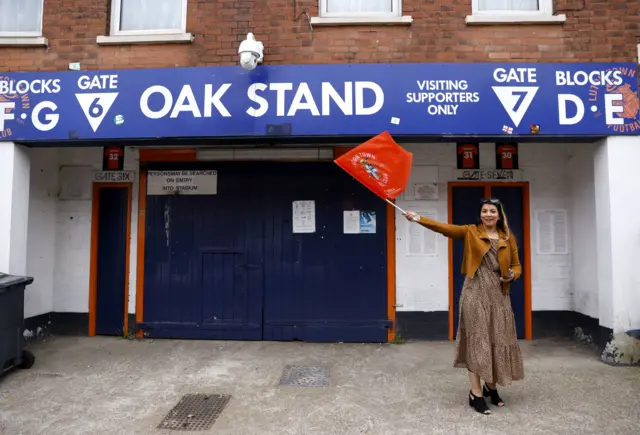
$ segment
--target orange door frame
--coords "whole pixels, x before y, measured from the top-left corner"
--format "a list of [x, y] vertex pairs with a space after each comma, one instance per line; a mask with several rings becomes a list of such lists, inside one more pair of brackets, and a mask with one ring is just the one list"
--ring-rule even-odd
[[[448, 182], [448, 223], [453, 223], [453, 213], [452, 192], [454, 187], [483, 187], [485, 197], [491, 197], [491, 188], [504, 186], [509, 187], [521, 187], [523, 198], [523, 233], [522, 250], [523, 254], [522, 258], [524, 274], [525, 309], [525, 340], [532, 340], [531, 282], [530, 211], [530, 187], [529, 182]], [[453, 240], [448, 239], [449, 251], [449, 275], [448, 279], [449, 285], [449, 340], [455, 340], [454, 321], [454, 288], [453, 279], [454, 275], [453, 248]]]
[[127, 188], [127, 217], [125, 267], [125, 283], [124, 290], [125, 294], [124, 313], [124, 333], [128, 335], [128, 315], [129, 293], [130, 257], [131, 227], [132, 191], [132, 183], [94, 183], [92, 193], [92, 216], [91, 220], [90, 265], [89, 302], [89, 336], [96, 336], [96, 320], [97, 286], [98, 252], [99, 216], [99, 207], [100, 193], [102, 189], [117, 188]]

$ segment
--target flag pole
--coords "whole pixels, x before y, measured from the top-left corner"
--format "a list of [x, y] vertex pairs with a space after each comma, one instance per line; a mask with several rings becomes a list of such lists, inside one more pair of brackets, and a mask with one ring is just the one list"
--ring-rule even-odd
[[385, 198], [386, 201], [397, 209], [402, 213], [405, 214], [406, 212], [401, 208], [387, 198]]

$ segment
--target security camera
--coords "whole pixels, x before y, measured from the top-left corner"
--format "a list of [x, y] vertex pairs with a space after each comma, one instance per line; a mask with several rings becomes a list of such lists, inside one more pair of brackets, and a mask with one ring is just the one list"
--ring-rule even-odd
[[264, 47], [262, 42], [256, 40], [253, 33], [248, 33], [247, 37], [240, 45], [238, 51], [240, 58], [240, 63], [243, 68], [247, 70], [252, 70], [256, 68], [257, 64], [262, 63], [263, 59], [263, 53]]

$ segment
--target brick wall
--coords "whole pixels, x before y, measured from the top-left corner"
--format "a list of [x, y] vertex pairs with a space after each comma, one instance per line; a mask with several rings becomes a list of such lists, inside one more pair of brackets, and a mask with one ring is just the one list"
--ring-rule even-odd
[[636, 61], [640, 32], [640, 0], [556, 0], [556, 11], [567, 15], [566, 23], [559, 25], [467, 26], [464, 18], [471, 12], [471, 0], [404, 0], [404, 14], [413, 16], [414, 22], [411, 26], [310, 27], [308, 16], [317, 16], [318, 0], [189, 0], [187, 30], [195, 35], [194, 43], [188, 44], [97, 46], [95, 37], [108, 34], [110, 0], [45, 0], [44, 35], [50, 42], [49, 48], [0, 48], [5, 71], [66, 70], [69, 62], [81, 62], [84, 69], [116, 69], [236, 64], [238, 44], [250, 30], [265, 44], [265, 64], [403, 62], [502, 62], [506, 61], [557, 62]]

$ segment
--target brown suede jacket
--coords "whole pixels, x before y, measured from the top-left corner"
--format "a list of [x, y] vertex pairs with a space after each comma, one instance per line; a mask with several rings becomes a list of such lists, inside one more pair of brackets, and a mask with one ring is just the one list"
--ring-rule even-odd
[[[469, 277], [474, 277], [483, 257], [490, 248], [490, 240], [482, 225], [454, 225], [441, 223], [437, 221], [420, 216], [419, 224], [431, 230], [453, 239], [464, 239], [464, 252], [461, 272]], [[513, 272], [515, 277], [514, 281], [520, 277], [522, 273], [522, 268], [519, 260], [517, 244], [512, 234], [507, 241], [506, 235], [503, 231], [499, 231], [498, 258], [501, 274], [503, 277], [508, 275], [510, 268]], [[510, 289], [510, 283], [503, 283], [503, 292], [508, 293]]]

